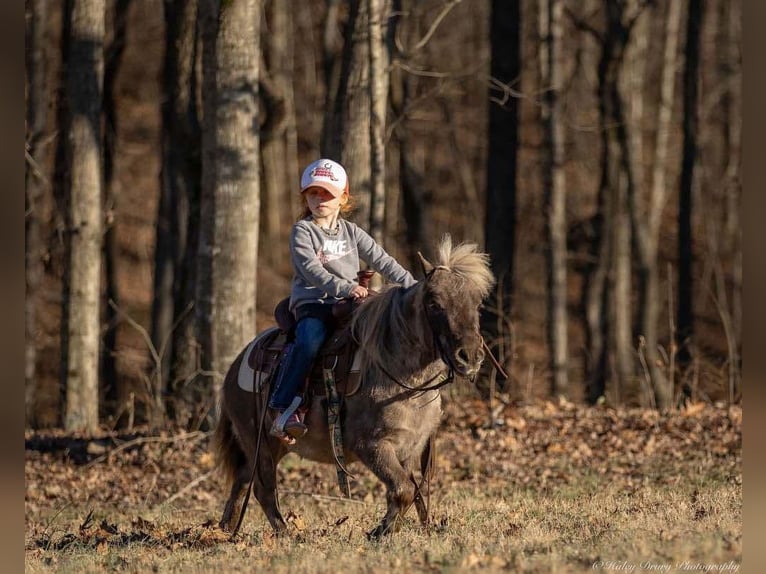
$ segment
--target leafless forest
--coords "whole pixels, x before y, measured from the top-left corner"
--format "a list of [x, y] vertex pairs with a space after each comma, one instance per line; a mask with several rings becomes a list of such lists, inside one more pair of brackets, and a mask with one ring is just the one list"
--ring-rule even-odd
[[272, 310], [289, 288], [287, 233], [297, 214], [298, 179], [303, 165], [322, 155], [345, 164], [358, 205], [354, 217], [415, 273], [417, 250], [427, 255], [440, 235], [479, 243], [490, 255], [498, 283], [482, 319], [484, 335], [511, 376], [504, 383], [488, 370], [478, 383], [480, 396], [501, 393], [509, 402], [563, 396], [576, 403], [671, 409], [685, 402], [740, 403], [741, 297], [741, 2], [737, 0], [521, 0], [330, 0], [311, 2], [292, 0], [26, 0], [26, 420], [29, 428], [61, 427], [70, 430], [176, 425], [191, 431], [209, 428], [216, 387], [231, 360], [256, 332], [272, 324]]

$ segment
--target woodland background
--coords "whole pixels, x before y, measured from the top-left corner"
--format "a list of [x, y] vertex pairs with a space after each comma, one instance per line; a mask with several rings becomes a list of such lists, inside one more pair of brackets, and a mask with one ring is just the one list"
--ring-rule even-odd
[[499, 285], [482, 319], [485, 334], [512, 377], [497, 388], [491, 372], [478, 383], [482, 394], [500, 391], [516, 401], [563, 395], [576, 402], [671, 408], [686, 400], [710, 402], [740, 402], [741, 300], [741, 2], [721, 0], [617, 1], [358, 0], [317, 2], [238, 0], [27, 0], [26, 87], [26, 425], [73, 430], [174, 424], [191, 430], [210, 427], [216, 386], [232, 359], [256, 332], [272, 324], [272, 308], [288, 291], [287, 233], [297, 213], [297, 183], [302, 167], [317, 156], [329, 156], [346, 165], [359, 206], [355, 217], [413, 272], [418, 249], [427, 255], [441, 233], [480, 244], [490, 253]]

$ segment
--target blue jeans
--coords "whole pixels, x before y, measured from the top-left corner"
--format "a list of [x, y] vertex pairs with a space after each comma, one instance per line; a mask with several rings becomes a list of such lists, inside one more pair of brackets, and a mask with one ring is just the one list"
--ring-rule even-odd
[[300, 392], [303, 384], [310, 371], [315, 358], [324, 342], [328, 332], [328, 327], [322, 319], [310, 315], [299, 319], [295, 329], [295, 339], [285, 355], [276, 380], [269, 404], [271, 408], [282, 410], [286, 409]]

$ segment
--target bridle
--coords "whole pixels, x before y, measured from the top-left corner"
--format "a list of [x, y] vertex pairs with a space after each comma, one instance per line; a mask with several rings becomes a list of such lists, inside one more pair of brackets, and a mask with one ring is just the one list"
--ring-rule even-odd
[[[425, 316], [433, 337], [435, 346], [438, 351], [440, 358], [447, 366], [448, 370], [446, 375], [442, 373], [438, 373], [426, 381], [423, 386], [414, 387], [403, 382], [396, 378], [381, 365], [376, 365], [387, 377], [399, 386], [409, 391], [424, 392], [436, 390], [454, 381], [455, 373], [454, 365], [445, 348], [442, 335], [438, 334], [432, 317], [432, 313], [429, 310], [424, 297], [423, 304]], [[437, 265], [427, 272], [425, 276], [426, 283], [429, 281], [437, 270], [449, 270], [449, 268], [443, 265]], [[432, 385], [428, 385], [438, 379], [442, 379]]]

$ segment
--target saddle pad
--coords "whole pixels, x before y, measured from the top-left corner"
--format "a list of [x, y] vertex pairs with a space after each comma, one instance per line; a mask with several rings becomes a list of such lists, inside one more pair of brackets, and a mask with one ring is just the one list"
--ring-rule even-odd
[[248, 392], [253, 392], [254, 382], [257, 376], [260, 381], [266, 374], [259, 371], [257, 374], [251, 366], [250, 356], [257, 344], [265, 338], [270, 336], [280, 329], [277, 327], [271, 327], [258, 335], [247, 347], [243, 355], [238, 374], [237, 381], [239, 387]]

